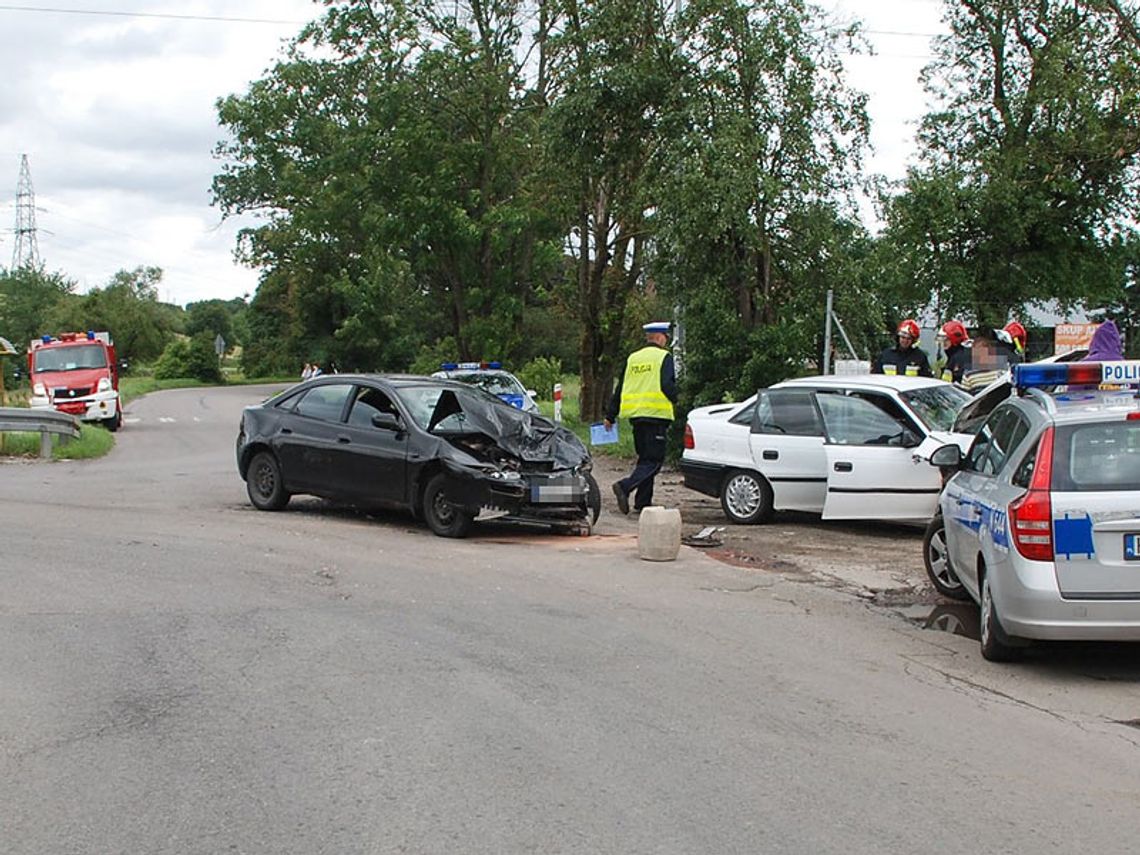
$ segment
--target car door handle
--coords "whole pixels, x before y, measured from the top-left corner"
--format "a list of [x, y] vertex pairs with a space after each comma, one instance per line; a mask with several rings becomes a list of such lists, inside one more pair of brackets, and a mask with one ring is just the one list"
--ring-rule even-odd
[[337, 442], [341, 444], [350, 444], [351, 440], [349, 436], [345, 435], [337, 435]]
[[762, 453], [762, 458], [765, 460], [779, 460], [779, 452], [775, 450], [764, 450]]
[[839, 461], [834, 464], [834, 470], [837, 472], [851, 472], [853, 469], [853, 465], [851, 462]]
[[282, 428], [281, 433], [286, 435], [290, 435], [293, 433], [291, 429], [286, 428]]

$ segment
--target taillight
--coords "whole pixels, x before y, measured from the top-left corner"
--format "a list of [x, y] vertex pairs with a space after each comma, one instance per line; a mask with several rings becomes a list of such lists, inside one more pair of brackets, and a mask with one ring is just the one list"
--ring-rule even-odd
[[1009, 506], [1008, 514], [1012, 538], [1019, 553], [1024, 557], [1031, 560], [1050, 561], [1054, 558], [1050, 488], [1052, 475], [1053, 442], [1054, 428], [1048, 427], [1040, 439], [1034, 468], [1027, 492]]
[[686, 423], [684, 434], [684, 449], [695, 449], [695, 444], [694, 435], [690, 424]]

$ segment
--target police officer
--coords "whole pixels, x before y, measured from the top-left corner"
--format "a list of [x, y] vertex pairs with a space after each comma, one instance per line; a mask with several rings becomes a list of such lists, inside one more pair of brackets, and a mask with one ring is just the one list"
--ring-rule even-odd
[[665, 459], [668, 427], [673, 419], [677, 392], [673, 356], [666, 347], [670, 326], [668, 322], [654, 322], [643, 325], [647, 345], [629, 355], [624, 371], [605, 414], [605, 426], [608, 430], [619, 415], [630, 419], [638, 461], [630, 475], [614, 483], [613, 490], [620, 512], [629, 514], [629, 495], [634, 494], [634, 510], [638, 511], [652, 504], [654, 480]]
[[928, 359], [924, 351], [914, 346], [920, 335], [918, 324], [912, 318], [900, 322], [896, 335], [898, 345], [883, 350], [873, 363], [872, 373], [891, 375], [898, 375], [931, 377], [932, 375]]
[[966, 346], [969, 336], [965, 326], [959, 320], [952, 320], [945, 323], [940, 330], [940, 336], [946, 340], [947, 344], [945, 348], [945, 364], [941, 367], [940, 378], [946, 382], [961, 383], [966, 373], [971, 367], [971, 350]]

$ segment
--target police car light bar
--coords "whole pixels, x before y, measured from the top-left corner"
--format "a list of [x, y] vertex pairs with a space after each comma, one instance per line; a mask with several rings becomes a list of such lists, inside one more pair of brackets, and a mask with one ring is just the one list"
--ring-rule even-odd
[[463, 362], [459, 363], [451, 362], [446, 362], [441, 364], [441, 368], [446, 371], [463, 370], [475, 370], [498, 369], [502, 368], [502, 363], [497, 361], [484, 361], [480, 362]]
[[1092, 385], [1109, 384], [1119, 386], [1140, 386], [1140, 361], [1127, 361], [1059, 363], [1045, 364], [1023, 364], [1014, 366], [1012, 371], [1013, 385], [1020, 389], [1036, 387], [1063, 385]]

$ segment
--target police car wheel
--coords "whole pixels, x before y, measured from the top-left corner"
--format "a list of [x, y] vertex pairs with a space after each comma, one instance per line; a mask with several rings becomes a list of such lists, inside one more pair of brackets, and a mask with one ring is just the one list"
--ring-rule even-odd
[[1001, 625], [993, 599], [988, 573], [982, 579], [980, 602], [980, 642], [982, 655], [986, 660], [996, 662], [1006, 662], [1018, 659], [1022, 652], [1020, 648], [1013, 646]]
[[259, 510], [274, 511], [284, 508], [291, 496], [286, 492], [280, 467], [274, 455], [268, 452], [259, 452], [252, 459], [246, 474], [247, 492], [252, 504]]
[[771, 488], [766, 479], [758, 473], [745, 470], [734, 470], [725, 477], [720, 493], [722, 508], [727, 518], [734, 523], [745, 524], [764, 522], [770, 518], [773, 510], [773, 496]]
[[923, 558], [925, 568], [932, 585], [941, 594], [954, 600], [969, 600], [969, 594], [961, 584], [950, 562], [945, 537], [945, 529], [943, 517], [940, 513], [929, 522], [924, 533], [923, 548]]
[[422, 513], [429, 527], [435, 534], [443, 537], [460, 538], [466, 535], [472, 523], [471, 515], [451, 503], [446, 496], [446, 476], [442, 473], [437, 473], [430, 479], [424, 491], [422, 506]]

